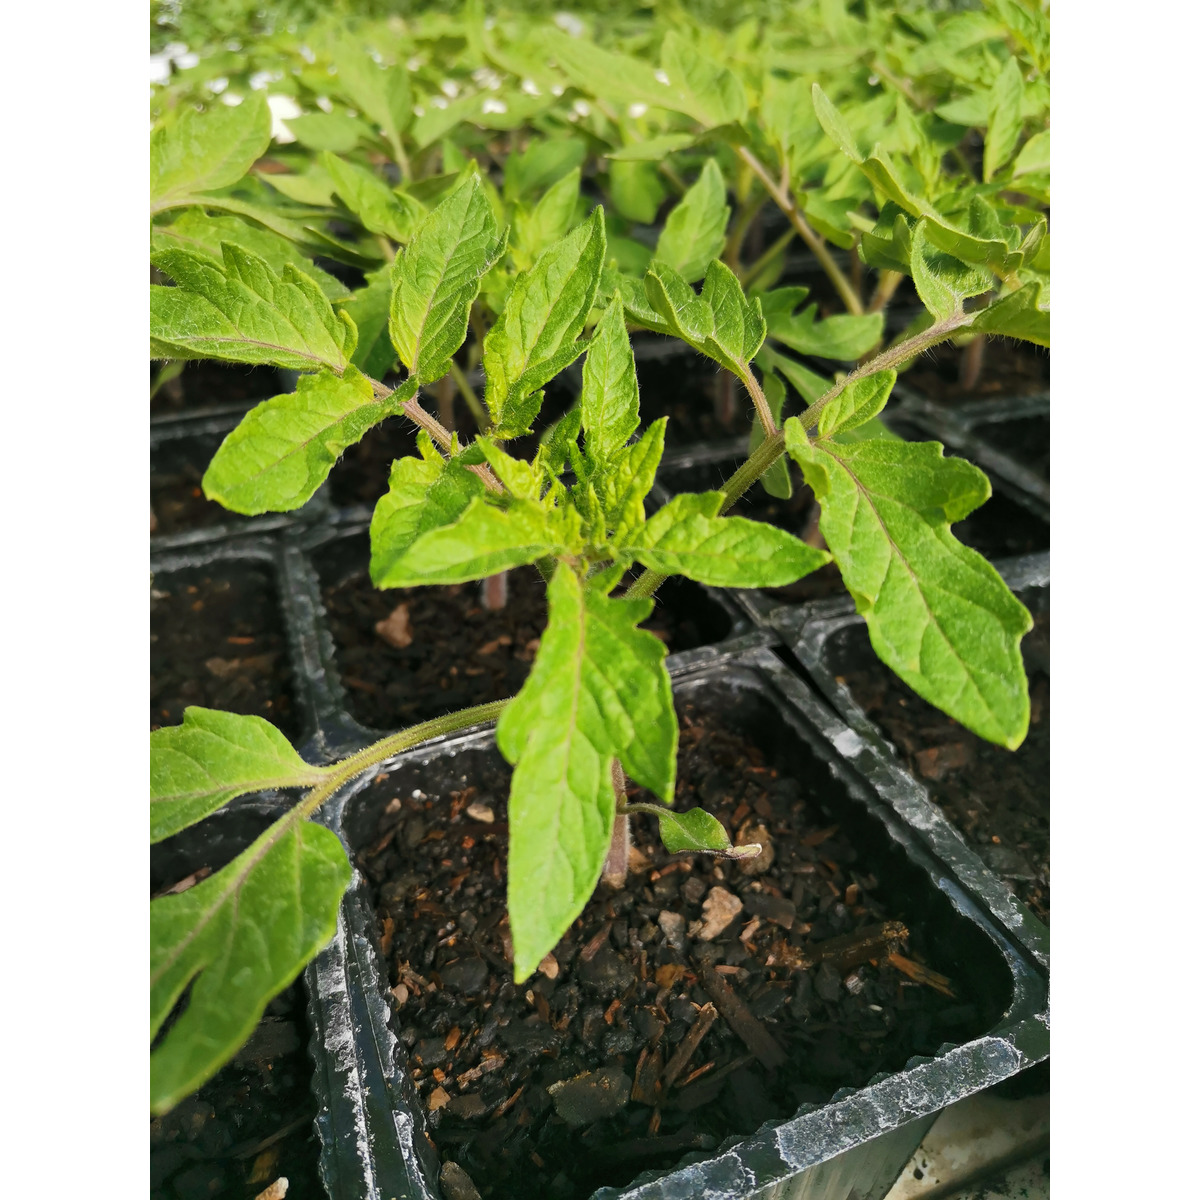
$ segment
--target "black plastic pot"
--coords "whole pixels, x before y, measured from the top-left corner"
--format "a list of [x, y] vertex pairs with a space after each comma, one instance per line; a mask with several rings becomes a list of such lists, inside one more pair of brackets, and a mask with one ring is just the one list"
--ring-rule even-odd
[[[1009, 939], [959, 878], [955, 867], [936, 856], [921, 833], [936, 816], [919, 792], [907, 797], [907, 823], [896, 805], [861, 768], [867, 760], [842, 753], [858, 736], [830, 714], [773, 652], [761, 647], [723, 653], [702, 650], [670, 659], [678, 701], [695, 700], [770, 743], [773, 753], [819, 784], [829, 806], [873, 851], [872, 868], [904, 880], [905, 896], [927, 919], [942, 953], [961, 977], [986, 985], [996, 1017], [990, 1028], [960, 1045], [945, 1044], [933, 1060], [911, 1060], [903, 1069], [837, 1093], [826, 1105], [807, 1106], [783, 1123], [769, 1123], [750, 1138], [732, 1138], [713, 1154], [667, 1173], [640, 1177], [625, 1189], [601, 1188], [596, 1200], [710, 1196], [845, 1197], [878, 1200], [889, 1188], [938, 1111], [956, 1099], [1008, 1078], [1048, 1056], [1045, 973]], [[334, 1198], [435, 1197], [437, 1164], [424, 1135], [423, 1116], [406, 1073], [404, 1051], [391, 1028], [376, 940], [376, 922], [363, 881], [356, 873], [333, 944], [307, 970], [312, 997], [325, 1183]], [[370, 838], [382, 794], [364, 778], [347, 789], [321, 814], [353, 852]], [[401, 756], [382, 769], [402, 775], [457, 756], [468, 779], [472, 760], [491, 751], [492, 733], [482, 729]]]
[[[986, 866], [979, 853], [929, 800], [926, 789], [899, 762], [896, 750], [879, 727], [866, 716], [853, 693], [842, 680], [846, 673], [874, 659], [863, 619], [855, 613], [850, 597], [794, 608], [775, 608], [764, 619], [778, 633], [823, 698], [831, 704], [845, 726], [838, 749], [863, 772], [921, 834], [940, 858], [955, 865], [956, 873], [977, 898], [1044, 966], [1049, 961], [1049, 929], [999, 880], [996, 866]], [[1009, 586], [1034, 614], [1049, 612], [1050, 555], [1040, 554], [996, 564]], [[1034, 664], [1049, 673], [1048, 657]]]

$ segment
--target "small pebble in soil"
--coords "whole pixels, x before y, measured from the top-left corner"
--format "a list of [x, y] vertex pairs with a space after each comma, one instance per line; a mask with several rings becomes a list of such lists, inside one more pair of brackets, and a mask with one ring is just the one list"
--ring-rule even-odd
[[548, 1090], [553, 1099], [556, 1112], [573, 1128], [617, 1114], [629, 1101], [632, 1082], [624, 1072], [614, 1067], [585, 1073], [572, 1079], [551, 1085]]
[[453, 1161], [447, 1161], [442, 1166], [439, 1176], [439, 1181], [445, 1200], [480, 1200], [480, 1195], [471, 1177], [463, 1168]]
[[702, 907], [703, 919], [692, 923], [688, 933], [702, 941], [712, 941], [725, 930], [742, 910], [743, 904], [741, 899], [723, 887], [713, 887], [705, 899]]

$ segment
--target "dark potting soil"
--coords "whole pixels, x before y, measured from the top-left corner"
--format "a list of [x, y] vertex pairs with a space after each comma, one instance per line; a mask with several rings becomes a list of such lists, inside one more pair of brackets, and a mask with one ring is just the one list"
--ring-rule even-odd
[[223, 524], [235, 525], [248, 519], [206, 498], [201, 487], [204, 472], [224, 439], [221, 433], [206, 433], [162, 442], [152, 450], [150, 488], [152, 535], [165, 535]]
[[[493, 750], [376, 779], [370, 809], [383, 813], [357, 863], [372, 884], [396, 1010], [393, 1019], [439, 1155], [466, 1170], [483, 1197], [584, 1197], [599, 1185], [622, 1185], [645, 1169], [672, 1167], [687, 1151], [710, 1151], [729, 1135], [749, 1135], [770, 1119], [788, 1119], [806, 1102], [820, 1103], [949, 1040], [975, 1037], [996, 1020], [1007, 998], [984, 1000], [971, 977], [931, 977], [952, 996], [912, 978], [927, 969], [953, 974], [955, 965], [934, 959], [924, 968], [922, 917], [907, 910], [913, 893], [893, 880], [888, 894], [819, 798], [819, 781], [810, 787], [776, 768], [755, 743], [684, 704], [676, 808], [702, 804], [743, 840], [764, 842], [770, 849], [748, 865], [666, 854], [645, 817], [633, 817], [634, 862], [625, 890], [601, 889], [530, 981], [513, 984], [505, 904], [508, 769]], [[906, 922], [909, 936], [899, 958], [880, 940], [882, 921]]]
[[[1044, 550], [1049, 546], [1049, 523], [1001, 492], [994, 492], [987, 502], [965, 519], [951, 526], [957, 539], [992, 560]], [[819, 536], [819, 507], [797, 464], [786, 463], [792, 480], [792, 496], [785, 500], [770, 496], [760, 484], [754, 484], [728, 513], [780, 526], [813, 546], [824, 548], [824, 541]], [[662, 472], [660, 478], [666, 488], [672, 492], [720, 490], [743, 460], [733, 458], [713, 463], [698, 464]], [[845, 593], [836, 564], [830, 563], [791, 585], [762, 590], [788, 603], [800, 603]], [[912, 430], [913, 441], [924, 436]]]
[[[911, 772], [926, 785], [932, 798], [996, 874], [1008, 881], [1017, 895], [1046, 923], [1050, 917], [1049, 765], [1050, 746], [1049, 613], [1035, 613], [1035, 627], [1022, 642], [1030, 689], [1031, 714], [1029, 734], [1015, 753], [985, 741], [921, 699], [891, 671], [876, 661], [861, 670], [845, 670], [836, 677], [847, 686], [865, 714], [879, 725]], [[866, 634], [858, 630], [859, 640], [866, 642]]]
[[985, 346], [982, 367], [977, 383], [969, 390], [962, 385], [959, 376], [964, 351], [949, 345], [935, 346], [899, 377], [907, 387], [935, 402], [948, 405], [995, 396], [1011, 396], [1045, 392], [1050, 387], [1050, 352], [1031, 343], [990, 338]]
[[[366, 533], [331, 542], [313, 555], [322, 581], [324, 604], [350, 711], [362, 724], [378, 729], [395, 729], [459, 709], [515, 695], [530, 670], [547, 619], [545, 582], [533, 566], [508, 572], [508, 600], [504, 608], [493, 612], [483, 607], [480, 584], [380, 590], [372, 585], [365, 567], [370, 553]], [[728, 634], [732, 624], [725, 611], [689, 580], [673, 579], [661, 589], [656, 610], [644, 626], [658, 634], [673, 652], [717, 641]], [[398, 646], [376, 627], [404, 608], [411, 644]]]
[[753, 423], [754, 405], [742, 384], [731, 374], [700, 355], [687, 351], [682, 354], [659, 358], [644, 357], [637, 360], [641, 423], [643, 429], [660, 417], [667, 416], [665, 447], [669, 451], [700, 442], [724, 439], [749, 433]]
[[247, 1043], [217, 1075], [165, 1115], [150, 1121], [151, 1200], [251, 1200], [282, 1176], [288, 1180], [287, 1200], [328, 1200], [318, 1175], [319, 1143], [313, 1124], [318, 1106], [311, 1089], [312, 1065], [307, 1052], [308, 1033], [303, 986], [298, 982], [273, 1000]]
[[[243, 405], [247, 410], [262, 400], [282, 394], [287, 390], [276, 368], [219, 362], [211, 360], [185, 361], [181, 374], [165, 383], [150, 400], [151, 417], [190, 412], [206, 406]], [[151, 362], [151, 385], [164, 364]]]
[[232, 561], [159, 573], [153, 578], [151, 590], [151, 649], [150, 728], [181, 723], [185, 706], [194, 705], [265, 717], [293, 740], [298, 734], [291, 689], [291, 670], [272, 572], [265, 563]]
[[1015, 418], [1003, 421], [981, 423], [972, 430], [977, 438], [1003, 452], [1017, 462], [1046, 479], [1050, 478], [1050, 419], [1048, 415]]

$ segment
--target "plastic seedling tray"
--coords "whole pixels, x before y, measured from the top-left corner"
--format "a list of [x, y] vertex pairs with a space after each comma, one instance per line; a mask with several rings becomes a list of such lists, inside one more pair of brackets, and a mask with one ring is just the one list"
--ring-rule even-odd
[[[937, 1112], [951, 1102], [1016, 1074], [1049, 1054], [1044, 972], [1006, 936], [976, 897], [980, 880], [959, 878], [958, 863], [941, 859], [923, 833], [939, 816], [918, 788], [910, 789], [900, 805], [890, 778], [882, 779], [862, 754], [843, 756], [864, 740], [835, 717], [775, 654], [758, 647], [724, 654], [701, 650], [671, 660], [678, 704], [691, 705], [750, 735], [770, 764], [814, 789], [830, 819], [852, 832], [859, 850], [858, 869], [873, 872], [941, 967], [969, 994], [980, 1018], [959, 1042], [946, 1042], [924, 1059], [914, 1059], [766, 1123], [750, 1136], [738, 1135], [670, 1171], [644, 1174], [623, 1187], [600, 1187], [597, 1200], [712, 1196], [880, 1198], [895, 1179]], [[405, 1047], [389, 1022], [388, 982], [380, 962], [376, 916], [364, 878], [356, 873], [333, 945], [308, 968], [315, 1028], [323, 1174], [332, 1198], [433, 1197], [439, 1163], [428, 1138]], [[366, 778], [349, 787], [322, 814], [354, 853], [364, 850], [389, 795], [467, 786], [475, 773], [497, 767], [489, 729], [411, 751], [384, 767], [386, 789]]]
[[[1049, 963], [1049, 930], [997, 875], [1006, 868], [995, 856], [986, 866], [977, 847], [968, 844], [939, 808], [928, 800], [927, 789], [900, 763], [897, 752], [882, 730], [866, 716], [854, 693], [842, 680], [846, 674], [874, 661], [864, 623], [848, 597], [840, 601], [820, 602], [798, 609], [777, 609], [767, 617], [825, 701], [831, 704], [846, 728], [839, 748], [848, 756], [922, 833], [938, 856], [953, 864], [957, 874], [1003, 925], [1043, 964]], [[1036, 617], [1049, 612], [1049, 554], [1039, 554], [997, 564], [1008, 585]], [[1023, 644], [1028, 669], [1049, 673], [1048, 647], [1037, 635], [1036, 627]], [[1049, 780], [1045, 779], [1045, 804], [1049, 809]]]

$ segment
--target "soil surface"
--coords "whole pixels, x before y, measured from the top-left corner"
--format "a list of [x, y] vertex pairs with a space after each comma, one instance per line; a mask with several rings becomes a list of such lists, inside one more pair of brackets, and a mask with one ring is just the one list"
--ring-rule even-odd
[[[498, 612], [483, 608], [480, 584], [380, 590], [371, 583], [366, 568], [369, 550], [365, 533], [336, 541], [313, 554], [323, 585], [322, 595], [349, 708], [356, 720], [371, 728], [395, 729], [466, 707], [515, 695], [530, 670], [547, 618], [544, 581], [533, 566], [508, 572], [508, 600]], [[695, 583], [673, 578], [661, 589], [657, 609], [645, 625], [675, 651], [718, 641], [729, 633], [732, 624], [726, 612]], [[383, 631], [377, 626], [392, 619]]]
[[[846, 670], [836, 678], [847, 686], [865, 714], [878, 724], [900, 753], [901, 759], [986, 862], [1044, 922], [1050, 919], [1049, 804], [1050, 731], [1049, 614], [1036, 614], [1034, 628], [1021, 643], [1030, 685], [1031, 716], [1029, 734], [1015, 753], [984, 741], [921, 699], [891, 671], [876, 661], [862, 670]], [[865, 644], [866, 634], [859, 630], [859, 639]]]
[[185, 706], [194, 705], [265, 717], [293, 741], [299, 732], [291, 691], [291, 670], [272, 571], [265, 563], [238, 561], [157, 573], [151, 587], [151, 659], [150, 728], [181, 723]]
[[150, 1122], [150, 1200], [251, 1200], [282, 1176], [288, 1180], [287, 1200], [328, 1200], [318, 1174], [319, 1142], [312, 1123], [318, 1109], [311, 1088], [313, 1067], [307, 1052], [308, 1033], [303, 986], [298, 982], [270, 1003], [265, 1016], [236, 1057], [204, 1086], [165, 1115]]
[[[357, 860], [373, 889], [396, 1010], [393, 1019], [439, 1155], [466, 1171], [483, 1197], [584, 1197], [599, 1185], [623, 1185], [643, 1170], [672, 1167], [688, 1151], [712, 1151], [726, 1136], [751, 1134], [767, 1120], [791, 1118], [802, 1103], [817, 1103], [950, 1041], [975, 1037], [997, 1019], [1007, 996], [981, 1001], [973, 974], [944, 941], [927, 964], [951, 996], [917, 980], [927, 947], [913, 879], [881, 889], [875, 871], [820, 799], [824, 769], [805, 787], [753, 743], [685, 705], [682, 711], [677, 809], [701, 803], [741, 839], [767, 845], [764, 855], [748, 864], [664, 853], [648, 817], [633, 817], [634, 865], [625, 890], [601, 889], [531, 980], [514, 986], [505, 905], [508, 769], [493, 751], [376, 780], [370, 803], [383, 811]], [[882, 921], [905, 921], [909, 932], [898, 959], [885, 944]]]
[[168, 535], [199, 528], [209, 528], [219, 524], [236, 525], [248, 519], [205, 498], [201, 485], [204, 472], [224, 439], [224, 434], [203, 434], [166, 441], [152, 449], [150, 487], [151, 535]]
[[[192, 412], [206, 406], [242, 404], [248, 409], [261, 401], [281, 394], [288, 390], [275, 367], [225, 363], [209, 360], [185, 361], [182, 372], [174, 379], [167, 381], [150, 400], [150, 413], [152, 417], [163, 415]], [[151, 362], [151, 386], [164, 364]]]
[[994, 396], [1015, 396], [1048, 391], [1050, 384], [1050, 354], [1048, 350], [1027, 342], [989, 338], [984, 350], [982, 366], [977, 383], [969, 390], [960, 383], [959, 374], [964, 351], [947, 344], [933, 348], [899, 377], [911, 389], [938, 403], [949, 405]]

